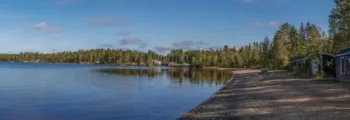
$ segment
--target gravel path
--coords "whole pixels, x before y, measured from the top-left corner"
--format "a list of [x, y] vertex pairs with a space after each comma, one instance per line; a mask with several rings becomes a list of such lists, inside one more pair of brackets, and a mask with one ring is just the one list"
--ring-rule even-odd
[[256, 73], [254, 74], [248, 74], [236, 76], [234, 79], [219, 91], [206, 101], [186, 114], [179, 118], [184, 120], [191, 119], [207, 119], [254, 120], [350, 120], [350, 91], [346, 89], [338, 84], [331, 84], [333, 83], [326, 84], [318, 81], [314, 81], [307, 79], [296, 79], [288, 75], [277, 73], [270, 73], [262, 75]]

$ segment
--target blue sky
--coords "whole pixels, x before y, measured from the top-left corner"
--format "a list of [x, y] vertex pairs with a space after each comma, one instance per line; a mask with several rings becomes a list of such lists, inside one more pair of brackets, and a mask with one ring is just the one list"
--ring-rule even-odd
[[179, 48], [204, 48], [217, 47], [225, 45], [233, 46], [237, 47], [255, 41], [262, 41], [265, 35], [271, 38], [280, 23], [287, 22], [296, 25], [299, 29], [299, 23], [309, 21], [318, 25], [325, 31], [328, 27], [328, 15], [334, 4], [332, 0], [0, 0], [0, 53], [14, 53], [24, 51], [54, 52], [58, 51], [97, 48], [114, 48], [147, 50], [150, 49], [164, 52], [170, 49]]

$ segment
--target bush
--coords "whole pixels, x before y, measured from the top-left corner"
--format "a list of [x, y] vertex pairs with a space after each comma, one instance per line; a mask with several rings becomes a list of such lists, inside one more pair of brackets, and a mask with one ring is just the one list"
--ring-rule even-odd
[[322, 80], [326, 77], [326, 73], [323, 71], [321, 71], [317, 74], [319, 75], [316, 75], [314, 79], [317, 80]]

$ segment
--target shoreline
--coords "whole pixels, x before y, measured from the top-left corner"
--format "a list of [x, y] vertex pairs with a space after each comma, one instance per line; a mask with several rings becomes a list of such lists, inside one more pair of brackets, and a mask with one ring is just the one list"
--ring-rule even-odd
[[260, 72], [260, 70], [256, 70], [241, 68], [231, 68], [213, 67], [203, 67], [203, 69], [212, 69], [223, 70], [227, 70], [234, 74], [233, 75], [227, 83], [217, 91], [210, 96], [210, 97], [206, 99], [195, 107], [191, 109], [187, 112], [176, 119], [179, 120], [184, 120], [191, 119], [188, 117], [193, 115], [191, 114], [197, 114], [200, 109], [201, 109], [207, 104], [211, 104], [211, 102], [215, 99], [217, 95], [221, 93], [223, 90], [228, 89], [229, 86], [235, 84], [235, 78], [238, 76], [244, 75], [248, 75], [252, 74], [252, 75], [261, 73]]
[[257, 69], [243, 68], [231, 68], [217, 67], [204, 67], [201, 69], [212, 69], [223, 70], [231, 72], [231, 73], [239, 75], [242, 74], [257, 72], [261, 72], [261, 69]]

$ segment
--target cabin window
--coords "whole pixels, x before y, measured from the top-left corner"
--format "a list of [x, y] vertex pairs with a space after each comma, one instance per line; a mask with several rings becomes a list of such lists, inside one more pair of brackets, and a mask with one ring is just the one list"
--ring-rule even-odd
[[350, 56], [348, 55], [346, 60], [345, 58], [345, 63], [346, 61], [345, 65], [346, 63], [346, 70], [349, 71], [350, 69]]
[[344, 57], [341, 57], [340, 60], [340, 67], [341, 69], [340, 70], [342, 75], [345, 75], [345, 61]]

